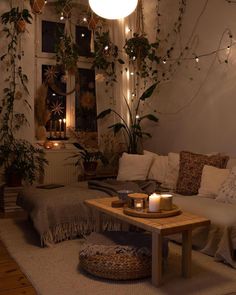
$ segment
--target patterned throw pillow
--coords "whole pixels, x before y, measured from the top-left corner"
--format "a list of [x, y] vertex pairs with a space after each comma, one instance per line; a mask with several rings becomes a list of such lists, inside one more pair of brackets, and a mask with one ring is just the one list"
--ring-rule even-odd
[[236, 167], [233, 167], [228, 177], [224, 182], [219, 190], [216, 200], [222, 202], [227, 203], [236, 204]]
[[227, 164], [229, 157], [218, 154], [209, 156], [190, 152], [186, 151], [182, 151], [180, 154], [180, 163], [179, 174], [177, 183], [176, 192], [183, 195], [193, 195], [197, 194], [200, 187], [202, 172], [204, 165], [214, 166], [220, 168], [225, 168]]

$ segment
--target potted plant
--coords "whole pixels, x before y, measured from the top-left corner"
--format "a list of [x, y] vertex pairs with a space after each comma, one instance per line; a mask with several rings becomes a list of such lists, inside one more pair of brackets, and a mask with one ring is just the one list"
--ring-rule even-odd
[[77, 158], [77, 160], [75, 164], [77, 166], [82, 164], [82, 166], [84, 170], [85, 175], [87, 175], [91, 176], [96, 175], [96, 171], [98, 164], [98, 160], [102, 160], [101, 161], [105, 166], [108, 162], [107, 159], [101, 151], [93, 149], [90, 150], [85, 148], [78, 143], [73, 143], [75, 147], [79, 149], [78, 153], [77, 153], [69, 158]]
[[20, 7], [12, 7], [10, 11], [6, 12], [1, 16], [2, 22], [4, 24], [13, 23], [18, 32], [24, 32], [26, 29], [26, 23], [31, 24], [32, 17], [28, 9], [23, 9], [21, 12], [19, 8]]
[[48, 163], [44, 156], [43, 150], [33, 146], [28, 141], [21, 139], [13, 139], [11, 143], [7, 140], [2, 144], [0, 146], [0, 166], [4, 166], [5, 179], [7, 186], [21, 186], [22, 180], [27, 183], [32, 184], [36, 180], [43, 176], [44, 170], [44, 165]]
[[[44, 151], [37, 148], [28, 141], [23, 139], [18, 139], [17, 133], [20, 128], [25, 125], [28, 125], [28, 121], [24, 111], [20, 112], [18, 111], [21, 101], [25, 111], [28, 106], [29, 111], [31, 107], [27, 99], [29, 92], [27, 88], [28, 77], [23, 71], [22, 66], [17, 62], [21, 60], [22, 51], [19, 48], [18, 44], [20, 32], [17, 26], [18, 21], [23, 19], [30, 24], [31, 17], [27, 9], [23, 9], [21, 12], [18, 7], [13, 7], [10, 11], [5, 13], [1, 16], [1, 20], [4, 27], [3, 31], [6, 33], [7, 46], [7, 51], [0, 59], [6, 63], [7, 78], [5, 80], [5, 87], [3, 90], [4, 94], [2, 98], [0, 117], [1, 122], [0, 137], [0, 164], [4, 169], [5, 177], [7, 185], [16, 186], [20, 185], [22, 180], [23, 180], [31, 184], [37, 179], [37, 177], [42, 175], [44, 166], [47, 162], [43, 157]], [[15, 100], [18, 100], [18, 108], [15, 107]]]
[[[98, 115], [97, 119], [102, 119], [111, 114], [112, 113], [116, 115], [121, 121], [109, 126], [113, 131], [116, 135], [119, 131], [124, 130], [128, 143], [128, 152], [130, 153], [137, 154], [139, 151], [139, 144], [141, 139], [145, 137], [151, 137], [151, 133], [143, 132], [141, 124], [144, 119], [147, 119], [151, 121], [158, 122], [158, 118], [153, 114], [149, 113], [145, 115], [141, 116], [139, 114], [140, 102], [145, 100], [151, 96], [157, 85], [157, 82], [148, 88], [138, 99], [136, 102], [136, 104], [131, 110], [131, 108], [126, 98], [124, 97], [125, 102], [127, 107], [130, 124], [128, 124], [127, 120], [123, 117], [115, 110], [110, 108], [103, 111]], [[132, 109], [134, 110], [132, 113]]]

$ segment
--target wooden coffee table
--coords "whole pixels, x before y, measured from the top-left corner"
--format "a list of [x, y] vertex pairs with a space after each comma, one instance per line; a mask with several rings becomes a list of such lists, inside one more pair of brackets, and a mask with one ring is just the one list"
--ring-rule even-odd
[[197, 227], [210, 225], [210, 220], [203, 217], [192, 214], [188, 212], [183, 212], [179, 215], [166, 218], [142, 218], [129, 216], [123, 213], [123, 208], [115, 208], [111, 207], [111, 202], [119, 199], [115, 197], [109, 198], [94, 199], [86, 200], [85, 204], [93, 208], [98, 210], [99, 214], [98, 222], [100, 226], [99, 228], [102, 229], [101, 213], [107, 214], [129, 224], [136, 226], [152, 233], [152, 283], [156, 286], [160, 286], [162, 282], [162, 247], [163, 237], [171, 234], [182, 233], [182, 275], [185, 277], [191, 277], [191, 266], [192, 244], [192, 230]]

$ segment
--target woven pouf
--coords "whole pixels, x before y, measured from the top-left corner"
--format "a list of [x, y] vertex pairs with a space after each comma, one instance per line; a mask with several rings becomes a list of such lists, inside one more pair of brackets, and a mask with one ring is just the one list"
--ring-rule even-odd
[[123, 245], [113, 246], [87, 244], [80, 252], [79, 255], [80, 265], [84, 270], [93, 275], [103, 278], [111, 279], [116, 280], [127, 280], [134, 279], [143, 278], [147, 277], [151, 275], [151, 253], [149, 249], [145, 247], [140, 248], [136, 248], [132, 246], [121, 246]]

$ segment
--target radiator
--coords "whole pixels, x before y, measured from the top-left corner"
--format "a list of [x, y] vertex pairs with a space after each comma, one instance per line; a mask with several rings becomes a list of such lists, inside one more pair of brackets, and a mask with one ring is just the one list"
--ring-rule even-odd
[[68, 158], [73, 155], [74, 155], [74, 151], [73, 151], [65, 149], [61, 150], [50, 150], [46, 151], [46, 159], [47, 159], [49, 163], [45, 168], [45, 174], [41, 183], [48, 184], [50, 183], [67, 184], [78, 181], [78, 175], [82, 174], [81, 173], [81, 170], [79, 166], [75, 166], [76, 158]]

